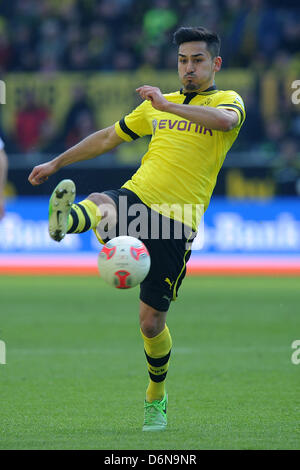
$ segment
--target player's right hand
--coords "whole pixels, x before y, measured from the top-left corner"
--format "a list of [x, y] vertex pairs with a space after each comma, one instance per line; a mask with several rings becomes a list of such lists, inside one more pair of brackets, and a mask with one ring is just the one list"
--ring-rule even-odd
[[48, 162], [34, 167], [28, 178], [28, 180], [33, 186], [39, 185], [43, 183], [48, 180], [48, 177], [55, 173], [57, 170], [52, 162]]

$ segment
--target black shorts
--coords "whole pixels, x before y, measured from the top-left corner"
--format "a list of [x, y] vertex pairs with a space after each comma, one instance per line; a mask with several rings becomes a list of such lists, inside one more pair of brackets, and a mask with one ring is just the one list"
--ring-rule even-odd
[[[145, 279], [140, 285], [140, 298], [143, 302], [160, 311], [167, 311], [171, 301], [176, 300], [179, 288], [186, 273], [186, 266], [191, 254], [191, 243], [196, 234], [192, 229], [175, 220], [167, 218], [155, 211], [153, 211], [140, 200], [136, 194], [125, 188], [114, 190], [110, 190], [103, 192], [107, 195], [115, 202], [118, 212], [118, 219], [117, 224], [112, 231], [106, 233], [105, 236], [101, 235], [104, 242], [116, 236], [126, 235], [134, 236], [142, 241], [146, 246], [149, 252], [151, 260], [151, 264], [149, 272]], [[126, 204], [128, 209], [134, 204], [141, 204], [143, 209], [142, 213], [130, 215], [124, 209], [124, 204], [125, 198], [120, 199], [120, 196], [126, 196]], [[141, 226], [148, 227], [147, 233], [143, 232], [135, 223], [139, 220]], [[134, 222], [135, 233], [132, 235], [130, 228], [130, 222]], [[154, 224], [153, 220], [155, 220], [155, 229], [151, 232], [151, 224]], [[166, 238], [166, 232], [164, 227], [168, 226]]]

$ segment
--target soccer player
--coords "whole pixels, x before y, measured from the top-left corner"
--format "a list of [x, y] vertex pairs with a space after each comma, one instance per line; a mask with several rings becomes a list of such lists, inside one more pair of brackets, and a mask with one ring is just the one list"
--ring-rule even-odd
[[[121, 214], [119, 210], [121, 196], [127, 196], [128, 205], [141, 204], [147, 209], [148, 223], [154, 213], [159, 214], [160, 222], [170, 221], [170, 238], [165, 240], [160, 230], [158, 238], [141, 238], [149, 250], [151, 261], [150, 272], [140, 286], [140, 325], [149, 376], [149, 380], [144, 407], [144, 431], [164, 430], [167, 424], [167, 396], [165, 385], [172, 344], [170, 332], [166, 324], [166, 317], [171, 301], [176, 299], [179, 287], [186, 273], [186, 264], [190, 256], [190, 243], [199, 224], [200, 212], [196, 209], [200, 206], [207, 208], [221, 167], [228, 151], [234, 142], [245, 119], [245, 110], [242, 98], [234, 91], [219, 91], [215, 84], [215, 73], [220, 70], [222, 62], [220, 55], [220, 40], [218, 35], [201, 27], [182, 27], [173, 35], [178, 48], [178, 73], [183, 89], [169, 94], [163, 94], [159, 88], [147, 85], [142, 86], [136, 90], [144, 101], [134, 110], [112, 126], [94, 133], [76, 145], [52, 160], [34, 168], [28, 178], [32, 185], [39, 185], [64, 166], [92, 158], [109, 151], [125, 141], [129, 142], [146, 135], [152, 135], [151, 142], [139, 168], [129, 181], [125, 182], [122, 188], [92, 194], [78, 204], [74, 204], [75, 186], [71, 180], [62, 180], [52, 194], [49, 207], [49, 233], [52, 238], [59, 241], [68, 233], [80, 233], [90, 229], [94, 230], [100, 241], [104, 233], [99, 231], [102, 219], [106, 218], [118, 225]], [[184, 210], [165, 211], [174, 205], [178, 208], [192, 207], [189, 221], [183, 218]], [[174, 236], [178, 226], [184, 228], [181, 238]], [[127, 226], [131, 220], [127, 213]]]
[[5, 212], [4, 203], [4, 190], [7, 178], [7, 176], [8, 160], [7, 155], [4, 149], [4, 143], [2, 139], [0, 137], [0, 221], [4, 216]]

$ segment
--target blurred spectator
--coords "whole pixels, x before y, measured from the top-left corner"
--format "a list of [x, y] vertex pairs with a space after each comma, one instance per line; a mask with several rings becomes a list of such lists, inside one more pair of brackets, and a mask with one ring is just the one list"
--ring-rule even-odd
[[69, 56], [68, 67], [70, 71], [75, 71], [88, 70], [89, 68], [89, 60], [88, 51], [84, 44], [80, 43], [73, 46], [71, 48], [69, 52]]
[[143, 21], [146, 44], [159, 44], [163, 42], [164, 33], [172, 28], [176, 25], [178, 20], [176, 12], [172, 7], [170, 0], [155, 0], [154, 4], [152, 9], [147, 9], [144, 15]]
[[205, 25], [206, 28], [220, 33], [219, 28], [219, 24], [220, 10], [216, 1], [217, 0], [196, 0], [191, 3], [185, 14], [182, 22], [186, 25], [194, 26]]
[[274, 178], [280, 188], [280, 193], [288, 195], [294, 195], [297, 190], [299, 184], [300, 178], [300, 152], [299, 143], [295, 139], [289, 138], [285, 138], [282, 142], [280, 146], [280, 150], [279, 155], [275, 162]]
[[292, 115], [291, 113], [290, 122], [290, 131], [291, 135], [299, 140], [300, 140], [300, 117], [299, 108], [295, 108], [297, 107], [295, 105], [294, 108]]
[[240, 14], [241, 10], [241, 0], [225, 0], [221, 3], [223, 3], [222, 8], [222, 15], [220, 15], [219, 32], [226, 35], [226, 33], [231, 31], [237, 19]]
[[113, 69], [117, 71], [122, 71], [131, 70], [134, 68], [134, 64], [132, 56], [127, 50], [117, 50], [114, 55], [113, 58]]
[[97, 130], [95, 126], [94, 121], [90, 113], [86, 110], [87, 111], [82, 111], [77, 115], [75, 120], [74, 125], [70, 130], [66, 136], [64, 143], [66, 149], [76, 144], [83, 139]]
[[0, 71], [7, 70], [10, 66], [10, 64], [12, 56], [12, 47], [9, 40], [6, 30], [4, 22], [0, 22]]
[[161, 63], [161, 54], [160, 56], [161, 51], [159, 47], [153, 46], [149, 46], [145, 48], [143, 52], [141, 69], [145, 69], [143, 70], [149, 69], [156, 70], [160, 67]]
[[269, 154], [269, 157], [272, 158], [277, 157], [279, 153], [281, 143], [286, 133], [286, 127], [282, 119], [278, 117], [274, 117], [274, 118], [267, 120], [265, 124], [264, 135], [264, 140], [259, 147], [259, 150]]
[[96, 128], [93, 108], [90, 103], [83, 87], [78, 86], [73, 89], [71, 104], [71, 106], [66, 116], [62, 136], [64, 143], [64, 148], [67, 148], [76, 143], [80, 140], [96, 130]]
[[178, 58], [177, 49], [175, 48], [171, 49], [170, 49], [167, 54], [164, 55], [163, 60], [163, 64], [166, 69], [169, 69], [173, 71], [176, 70], [178, 62]]
[[38, 103], [37, 103], [34, 92], [28, 91], [25, 97], [25, 103], [22, 109], [16, 114], [16, 140], [20, 152], [40, 151], [46, 146], [53, 136], [54, 131], [50, 119], [50, 112], [46, 107]]
[[40, 34], [39, 43], [37, 48], [40, 64], [44, 62], [45, 57], [53, 63], [56, 64], [58, 69], [62, 58], [64, 49], [64, 42], [61, 37], [62, 33], [60, 25], [58, 21], [54, 19], [49, 19], [41, 24], [40, 30]]
[[278, 48], [280, 40], [280, 29], [276, 10], [266, 6], [264, 0], [248, 0], [247, 4], [243, 3], [238, 15], [236, 15], [226, 38], [227, 42], [227, 52], [230, 51], [227, 58], [229, 66], [247, 66], [253, 62], [258, 51], [267, 58], [271, 58], [273, 54]]
[[287, 51], [291, 53], [295, 53], [299, 52], [300, 36], [300, 11], [295, 9], [283, 12], [282, 13], [282, 37], [281, 46]]
[[282, 48], [279, 48], [274, 55], [273, 60], [272, 67], [274, 71], [275, 72], [281, 74], [284, 70], [284, 73], [288, 71], [290, 69], [291, 65], [291, 54], [286, 50]]
[[241, 129], [239, 136], [235, 145], [236, 150], [243, 150], [247, 151], [252, 149], [254, 144], [260, 144], [263, 138], [264, 132], [263, 125], [264, 127], [263, 121], [260, 110], [260, 107], [257, 101], [256, 95], [252, 92], [249, 91], [248, 93], [243, 95], [243, 99], [245, 104], [246, 110], [246, 119]]
[[33, 71], [38, 69], [37, 55], [34, 48], [33, 41], [33, 32], [29, 25], [18, 23], [14, 29], [14, 39], [12, 43], [12, 69], [18, 71]]
[[106, 69], [111, 67], [111, 59], [114, 55], [113, 42], [110, 37], [108, 29], [104, 23], [98, 21], [92, 23], [89, 28], [88, 32], [87, 47], [89, 60], [91, 68], [100, 70]]
[[95, 3], [95, 11], [96, 15], [104, 24], [110, 28], [112, 32], [120, 31], [122, 27], [123, 23], [123, 17], [124, 11], [121, 7], [123, 6], [117, 0], [103, 0]]

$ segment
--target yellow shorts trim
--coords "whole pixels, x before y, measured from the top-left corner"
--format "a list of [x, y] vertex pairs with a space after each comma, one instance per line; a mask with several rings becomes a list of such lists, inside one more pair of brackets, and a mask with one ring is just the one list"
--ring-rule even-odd
[[[183, 266], [175, 282], [173, 290], [173, 299], [171, 300], [175, 301], [177, 297], [176, 296], [176, 290], [178, 282], [183, 272], [186, 267], [186, 258], [187, 254], [191, 251], [191, 249], [190, 247], [187, 251], [186, 249], [183, 259]], [[188, 239], [187, 238], [187, 243], [188, 243], [193, 233], [192, 231], [191, 233]]]
[[93, 229], [94, 232], [99, 242], [103, 245], [105, 245], [105, 243], [102, 239], [97, 231], [96, 227], [95, 229]]

